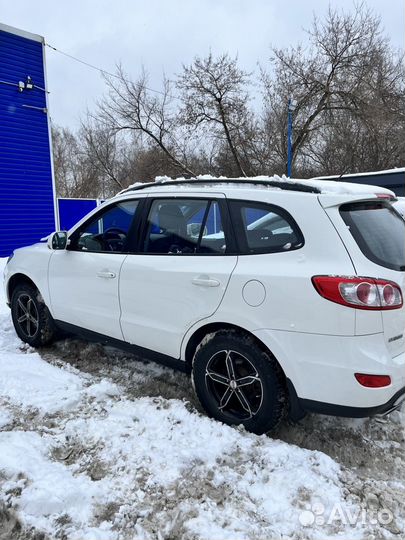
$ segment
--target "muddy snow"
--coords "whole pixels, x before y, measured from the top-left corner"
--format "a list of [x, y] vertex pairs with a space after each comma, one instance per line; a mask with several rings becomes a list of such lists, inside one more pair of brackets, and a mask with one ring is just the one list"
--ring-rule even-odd
[[0, 297], [0, 540], [42, 540], [53, 539], [80, 540], [180, 540], [361, 539], [389, 539], [405, 537], [405, 478], [404, 433], [405, 411], [394, 413], [382, 420], [372, 419], [353, 420], [311, 415], [297, 424], [285, 424], [269, 436], [258, 436], [214, 422], [203, 414], [194, 397], [188, 376], [115, 350], [73, 339], [66, 339], [39, 351], [24, 346], [14, 334], [8, 309]]

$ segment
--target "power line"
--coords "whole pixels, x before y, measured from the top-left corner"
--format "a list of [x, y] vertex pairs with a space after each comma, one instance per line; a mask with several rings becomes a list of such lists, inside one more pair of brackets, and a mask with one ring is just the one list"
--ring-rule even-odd
[[[45, 43], [45, 45], [54, 51], [88, 67], [99, 72], [104, 75], [107, 75], [122, 81], [122, 80], [126, 80], [118, 75], [110, 72], [92, 64], [88, 62], [78, 58], [64, 51], [63, 51], [48, 43]], [[145, 89], [155, 93], [175, 99], [181, 99], [177, 96], [174, 96], [152, 88], [144, 86]], [[177, 145], [180, 146], [178, 142], [174, 136], [173, 139]], [[139, 102], [144, 105], [143, 101], [139, 97]]]
[[[123, 78], [118, 75], [101, 68], [61, 50], [46, 42], [45, 45], [54, 51], [84, 65], [101, 73], [101, 74], [110, 76], [119, 80], [123, 80]], [[144, 86], [145, 89], [164, 96], [168, 95], [163, 92], [146, 86]], [[176, 96], [168, 96], [176, 99]]]

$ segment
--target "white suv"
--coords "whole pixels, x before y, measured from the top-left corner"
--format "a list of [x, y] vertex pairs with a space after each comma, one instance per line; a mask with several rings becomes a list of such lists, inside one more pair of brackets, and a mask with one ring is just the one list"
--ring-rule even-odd
[[5, 268], [5, 288], [17, 335], [33, 347], [49, 344], [58, 329], [126, 348], [140, 355], [189, 370], [199, 400], [209, 415], [228, 424], [242, 424], [252, 432], [263, 433], [274, 427], [285, 413], [298, 420], [307, 411], [357, 417], [386, 413], [398, 407], [405, 396], [405, 316], [403, 302], [405, 259], [405, 222], [391, 205], [392, 192], [366, 185], [360, 192], [352, 184], [256, 179], [211, 180], [199, 179], [136, 186], [101, 205], [68, 232], [54, 233], [46, 242], [16, 250]]

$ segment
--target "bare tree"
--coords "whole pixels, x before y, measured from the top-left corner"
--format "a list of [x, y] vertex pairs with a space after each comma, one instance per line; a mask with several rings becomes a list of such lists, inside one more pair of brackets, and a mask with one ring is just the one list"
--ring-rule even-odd
[[109, 91], [107, 96], [99, 105], [99, 112], [98, 119], [104, 122], [110, 133], [115, 133], [124, 131], [139, 135], [162, 152], [178, 171], [191, 176], [196, 175], [179, 156], [181, 152], [181, 144], [177, 142], [176, 133], [178, 126], [177, 117], [171, 106], [172, 98], [170, 92], [171, 88], [169, 81], [165, 78], [162, 93], [157, 95], [148, 89], [147, 76], [144, 72], [136, 82], [131, 81], [119, 65], [115, 76], [106, 76], [106, 80]]
[[79, 136], [66, 128], [62, 128], [54, 125], [52, 128], [52, 139], [54, 170], [58, 197], [84, 197], [89, 196], [89, 193], [94, 193], [97, 197], [98, 189], [98, 181], [95, 174], [86, 165], [83, 150], [83, 144]]
[[247, 107], [248, 95], [246, 88], [249, 82], [249, 75], [237, 66], [237, 58], [230, 58], [228, 54], [223, 54], [216, 58], [210, 53], [206, 58], [196, 57], [191, 66], [183, 66], [183, 71], [177, 81], [177, 86], [182, 92], [182, 99], [184, 104], [182, 108], [182, 118], [186, 125], [191, 126], [195, 129], [201, 126], [206, 126], [211, 134], [220, 142], [225, 142], [233, 159], [238, 175], [247, 176], [241, 153], [240, 143], [245, 126], [249, 123], [248, 119], [250, 114]]
[[81, 125], [80, 136], [83, 142], [83, 151], [88, 166], [98, 173], [100, 180], [102, 196], [105, 197], [125, 188], [132, 182], [132, 171], [133, 159], [132, 150], [130, 142], [123, 137], [118, 132], [112, 130], [100, 123], [88, 118], [86, 122]]
[[390, 107], [389, 102], [403, 102], [401, 95], [403, 87], [403, 69], [398, 59], [394, 58], [387, 41], [382, 35], [380, 20], [361, 4], [357, 4], [353, 13], [344, 13], [330, 8], [325, 19], [321, 22], [315, 17], [312, 28], [309, 32], [310, 47], [307, 51], [300, 46], [287, 49], [274, 49], [273, 63], [276, 74], [265, 79], [267, 90], [267, 108], [269, 120], [280, 129], [280, 139], [277, 153], [286, 156], [286, 118], [288, 97], [292, 96], [298, 101], [294, 116], [294, 132], [293, 149], [294, 161], [300, 155], [305, 157], [308, 147], [315, 145], [319, 153], [322, 147], [322, 140], [317, 136], [327, 128], [333, 131], [339, 118], [349, 118], [353, 121], [361, 121], [365, 130], [380, 109], [385, 114]]
[[252, 76], [239, 67], [237, 59], [227, 55], [198, 57], [178, 75], [175, 84], [164, 79], [162, 93], [149, 89], [146, 73], [133, 82], [119, 66], [115, 76], [106, 76], [108, 91], [98, 108], [75, 133], [67, 129], [54, 127], [53, 143], [55, 171], [59, 193], [65, 196], [108, 196], [136, 181], [151, 181], [156, 175], [189, 176], [205, 173], [232, 176], [247, 176], [259, 174], [281, 174], [286, 171], [287, 145], [287, 101], [292, 96], [297, 102], [294, 117], [293, 158], [295, 175], [304, 177], [381, 169], [403, 166], [405, 159], [405, 71], [400, 54], [393, 50], [387, 38], [383, 36], [380, 20], [361, 3], [347, 14], [330, 8], [322, 21], [315, 18], [308, 35], [308, 45], [273, 50], [272, 68], [268, 74], [261, 72], [264, 91], [263, 109], [250, 103]]

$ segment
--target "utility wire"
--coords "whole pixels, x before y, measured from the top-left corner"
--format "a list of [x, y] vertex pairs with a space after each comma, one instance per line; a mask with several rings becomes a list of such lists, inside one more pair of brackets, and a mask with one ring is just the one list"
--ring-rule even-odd
[[[101, 73], [101, 74], [110, 76], [119, 80], [123, 78], [116, 74], [112, 73], [108, 71], [76, 57], [59, 49], [48, 43], [44, 44], [52, 50], [57, 52], [69, 58]], [[146, 86], [144, 88], [150, 91], [164, 96], [167, 95], [163, 92]], [[174, 96], [168, 96], [171, 97], [176, 97]]]
[[[123, 78], [116, 74], [110, 72], [92, 64], [88, 62], [78, 58], [57, 48], [50, 44], [45, 42], [45, 45], [54, 51], [86, 66], [101, 73], [101, 74], [110, 76], [119, 80], [123, 80]], [[145, 89], [155, 93], [175, 99], [181, 99], [177, 96], [174, 96], [152, 88], [144, 86]], [[180, 147], [178, 141], [173, 137], [175, 143]], [[140, 104], [143, 105], [145, 104], [139, 99]]]

